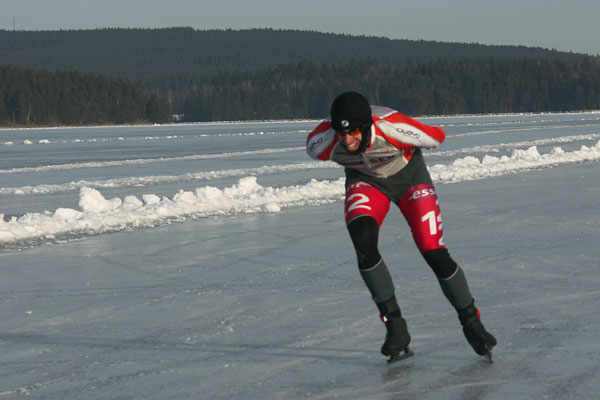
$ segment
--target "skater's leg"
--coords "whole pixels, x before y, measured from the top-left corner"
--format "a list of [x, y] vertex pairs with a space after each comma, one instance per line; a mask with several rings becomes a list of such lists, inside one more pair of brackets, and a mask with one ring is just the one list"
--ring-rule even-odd
[[352, 240], [357, 256], [359, 269], [361, 276], [370, 292], [374, 302], [377, 304], [384, 302], [394, 296], [394, 287], [392, 279], [388, 269], [379, 252], [377, 246], [379, 228], [374, 218], [367, 216], [355, 219], [348, 224], [348, 231]]
[[405, 320], [402, 316], [394, 294], [394, 285], [388, 269], [377, 249], [378, 226], [374, 218], [365, 216], [355, 219], [348, 224], [348, 229], [357, 254], [361, 276], [379, 310], [381, 319], [386, 327], [386, 337], [381, 349], [382, 354], [391, 358], [397, 358], [402, 351], [407, 352], [410, 338]]
[[408, 353], [408, 346], [410, 339], [405, 321], [402, 316], [394, 294], [394, 285], [389, 271], [378, 250], [378, 236], [380, 226], [389, 208], [389, 200], [376, 189], [368, 185], [360, 184], [350, 188], [346, 196], [346, 218], [348, 231], [356, 252], [360, 274], [372, 297], [379, 310], [381, 318], [386, 327], [386, 337], [380, 352], [392, 359], [398, 357], [401, 351]]
[[464, 272], [450, 256], [449, 251], [445, 248], [438, 248], [424, 253], [423, 256], [428, 264], [432, 269], [438, 279], [441, 289], [448, 300], [457, 310], [469, 306], [473, 301], [473, 299]]
[[350, 185], [346, 193], [345, 210], [345, 215], [347, 226], [357, 257], [358, 265], [361, 275], [375, 302], [379, 303], [389, 299], [394, 295], [394, 288], [390, 274], [378, 250], [378, 239], [379, 229], [389, 209], [390, 200], [373, 186], [361, 182]]
[[421, 253], [440, 248], [444, 248], [444, 244], [441, 213], [437, 196], [434, 186], [427, 184], [419, 184], [411, 187], [403, 196], [398, 205], [406, 220], [410, 227], [414, 241]]
[[444, 244], [441, 216], [437, 195], [432, 185], [417, 185], [410, 189], [400, 201], [399, 206], [411, 228], [414, 240], [426, 261], [434, 272], [445, 296], [457, 311], [467, 340], [478, 354], [484, 355], [489, 354], [496, 343], [496, 339], [483, 327], [466, 279], [464, 272], [451, 257]]
[[463, 271], [450, 256], [444, 244], [442, 223], [439, 203], [435, 189], [432, 185], [414, 185], [401, 199], [399, 206], [411, 229], [414, 241], [438, 279], [445, 296], [455, 308], [462, 308], [467, 306], [473, 301]]
[[[479, 311], [475, 308], [473, 299], [463, 270], [454, 262], [445, 248], [441, 249], [432, 250], [423, 254], [424, 258], [435, 272], [443, 292], [448, 300], [456, 308], [462, 327], [463, 325], [463, 332], [467, 340], [477, 354], [491, 356], [492, 349], [497, 343], [495, 338], [486, 330], [481, 321]], [[448, 274], [454, 267], [454, 272], [448, 276]]]

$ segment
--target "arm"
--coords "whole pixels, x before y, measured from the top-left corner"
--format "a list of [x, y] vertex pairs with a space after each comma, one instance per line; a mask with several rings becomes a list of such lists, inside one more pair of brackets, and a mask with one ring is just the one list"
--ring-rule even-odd
[[330, 121], [326, 120], [317, 126], [308, 136], [306, 143], [307, 152], [311, 158], [325, 161], [330, 159], [330, 155], [333, 148], [338, 141], [335, 132], [331, 127]]
[[445, 140], [445, 134], [441, 128], [426, 125], [421, 123], [398, 112], [394, 112], [383, 119], [376, 120], [375, 124], [387, 141], [399, 149], [422, 148], [432, 149], [436, 147]]

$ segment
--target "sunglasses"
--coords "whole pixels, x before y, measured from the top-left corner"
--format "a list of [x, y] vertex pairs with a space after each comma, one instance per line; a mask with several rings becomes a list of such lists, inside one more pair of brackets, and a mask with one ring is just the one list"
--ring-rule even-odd
[[337, 130], [335, 131], [338, 136], [340, 136], [349, 135], [355, 137], [362, 133], [360, 129], [361, 128], [356, 128], [351, 130], [337, 131]]

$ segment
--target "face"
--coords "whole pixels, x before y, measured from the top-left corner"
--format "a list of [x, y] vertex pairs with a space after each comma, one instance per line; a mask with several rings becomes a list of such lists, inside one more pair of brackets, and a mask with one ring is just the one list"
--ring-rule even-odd
[[358, 150], [360, 144], [362, 139], [362, 133], [359, 128], [348, 132], [336, 131], [337, 138], [345, 149], [351, 152]]

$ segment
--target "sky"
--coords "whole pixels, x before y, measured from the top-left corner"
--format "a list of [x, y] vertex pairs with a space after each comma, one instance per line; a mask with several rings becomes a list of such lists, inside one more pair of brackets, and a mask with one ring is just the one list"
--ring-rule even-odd
[[0, 0], [0, 29], [35, 30], [90, 29], [110, 27], [139, 28], [157, 28], [187, 26], [197, 29], [235, 29], [258, 28], [296, 29], [403, 39], [472, 43], [520, 45], [600, 55], [600, 25], [598, 21], [600, 14], [600, 1], [596, 0], [407, 0], [307, 0], [299, 1], [277, 0], [101, 0]]

